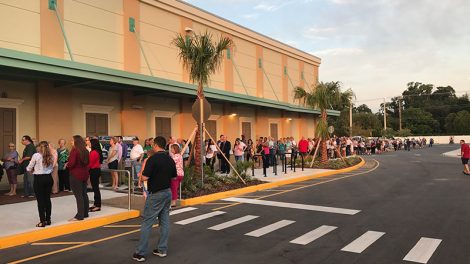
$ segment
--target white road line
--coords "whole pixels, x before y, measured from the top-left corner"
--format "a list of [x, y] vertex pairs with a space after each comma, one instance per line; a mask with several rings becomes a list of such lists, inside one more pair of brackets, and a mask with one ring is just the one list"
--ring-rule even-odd
[[362, 235], [349, 244], [340, 250], [343, 251], [351, 252], [356, 253], [361, 253], [381, 237], [385, 234], [384, 232], [368, 231]]
[[220, 230], [234, 226], [257, 218], [260, 216], [247, 215], [224, 223], [210, 227], [207, 229], [214, 230]]
[[260, 237], [264, 235], [279, 229], [294, 223], [295, 221], [286, 220], [282, 220], [272, 224], [253, 231], [245, 234], [245, 235], [250, 236], [256, 237]]
[[194, 207], [186, 207], [184, 208], [179, 209], [175, 210], [172, 210], [170, 213], [170, 215], [174, 215], [186, 212], [192, 211], [198, 209]]
[[342, 214], [350, 215], [354, 215], [360, 212], [360, 210], [347, 209], [341, 208], [330, 207], [311, 205], [305, 204], [289, 203], [273, 201], [260, 200], [256, 199], [252, 199], [232, 197], [233, 198], [228, 198], [222, 200], [226, 201], [243, 203], [270, 206], [286, 208], [299, 209], [314, 211]]
[[225, 214], [225, 212], [221, 211], [215, 211], [213, 212], [201, 215], [187, 219], [180, 221], [179, 221], [174, 224], [182, 225], [186, 225], [195, 222], [210, 218], [218, 215]]
[[422, 237], [417, 243], [410, 251], [405, 257], [403, 260], [408, 261], [420, 263], [427, 263], [439, 245], [442, 241], [441, 239], [435, 239]]
[[332, 231], [336, 229], [338, 227], [332, 226], [323, 225], [289, 242], [295, 244], [306, 245], [323, 236]]

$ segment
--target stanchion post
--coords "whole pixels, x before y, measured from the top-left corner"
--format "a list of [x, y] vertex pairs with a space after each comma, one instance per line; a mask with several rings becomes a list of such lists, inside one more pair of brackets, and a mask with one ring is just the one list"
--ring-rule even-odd
[[125, 170], [125, 171], [128, 176], [128, 185], [129, 183], [128, 188], [128, 210], [131, 210], [131, 173], [129, 171]]
[[296, 172], [296, 161], [297, 155], [295, 152], [293, 165], [294, 173]]
[[304, 171], [304, 156], [305, 155], [301, 154], [302, 158], [302, 171]]
[[284, 157], [284, 173], [287, 174], [287, 158], [285, 154]]
[[253, 178], [255, 175], [254, 171], [255, 167], [255, 161], [253, 161], [252, 164], [252, 174]]

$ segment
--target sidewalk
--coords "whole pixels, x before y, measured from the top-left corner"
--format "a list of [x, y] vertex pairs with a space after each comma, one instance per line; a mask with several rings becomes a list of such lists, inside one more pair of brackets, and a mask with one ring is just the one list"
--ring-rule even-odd
[[[52, 213], [51, 215], [52, 225], [44, 228], [38, 228], [34, 226], [39, 222], [37, 210], [37, 204], [36, 200], [4, 205], [0, 205], [0, 226], [2, 227], [0, 233], [0, 249], [44, 239], [50, 237], [71, 233], [96, 227], [103, 223], [105, 224], [123, 220], [138, 216], [135, 211], [129, 211], [125, 209], [107, 206], [103, 206], [101, 212], [90, 212], [89, 216], [86, 220], [74, 222], [67, 221], [76, 215], [76, 203], [73, 195], [66, 195], [52, 198]], [[102, 200], [123, 197], [127, 199], [127, 194], [105, 190], [101, 190]], [[92, 203], [93, 193], [87, 193], [91, 199], [89, 203]]]
[[443, 156], [455, 158], [459, 158], [461, 157], [460, 154], [460, 148], [457, 149], [452, 151], [451, 151], [443, 153], [442, 154]]
[[[334, 171], [335, 170], [323, 169], [314, 169], [308, 168], [306, 163], [304, 170], [303, 172], [301, 167], [296, 167], [296, 171], [292, 170], [288, 164], [287, 169], [287, 173], [282, 171], [282, 166], [280, 165], [277, 166], [277, 175], [275, 175], [273, 171], [273, 167], [269, 167], [267, 170], [267, 177], [264, 177], [262, 168], [255, 168], [254, 177], [262, 181], [271, 182], [275, 182], [282, 181], [288, 179], [292, 179], [307, 176], [320, 174], [326, 172]], [[248, 169], [247, 173], [252, 176], [252, 169]]]

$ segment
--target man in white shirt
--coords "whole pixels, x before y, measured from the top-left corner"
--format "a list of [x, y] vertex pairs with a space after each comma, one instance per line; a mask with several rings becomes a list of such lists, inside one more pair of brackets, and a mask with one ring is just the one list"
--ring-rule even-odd
[[138, 181], [138, 174], [140, 173], [142, 166], [142, 161], [144, 154], [143, 148], [139, 143], [139, 139], [140, 138], [136, 137], [133, 140], [133, 146], [130, 153], [130, 157], [132, 166], [134, 169], [134, 181]]

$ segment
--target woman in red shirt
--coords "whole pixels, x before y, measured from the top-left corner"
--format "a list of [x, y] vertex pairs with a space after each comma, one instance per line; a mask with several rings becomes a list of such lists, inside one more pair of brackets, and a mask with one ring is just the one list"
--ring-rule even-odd
[[99, 186], [99, 180], [101, 172], [101, 165], [103, 161], [102, 149], [97, 138], [91, 138], [90, 140], [91, 146], [91, 150], [89, 156], [89, 171], [90, 179], [92, 187], [94, 194], [94, 205], [88, 209], [91, 212], [101, 211], [101, 196]]
[[77, 202], [77, 213], [74, 218], [73, 218], [68, 221], [77, 221], [82, 220], [88, 216], [88, 210], [89, 202], [87, 194], [87, 182], [89, 175], [89, 153], [86, 147], [84, 139], [79, 135], [75, 135], [71, 141], [72, 147], [67, 165], [70, 175], [70, 185]]
[[467, 175], [469, 175], [470, 173], [468, 165], [468, 162], [470, 158], [470, 147], [466, 144], [464, 140], [460, 140], [461, 148], [461, 158], [464, 169], [463, 173]]

